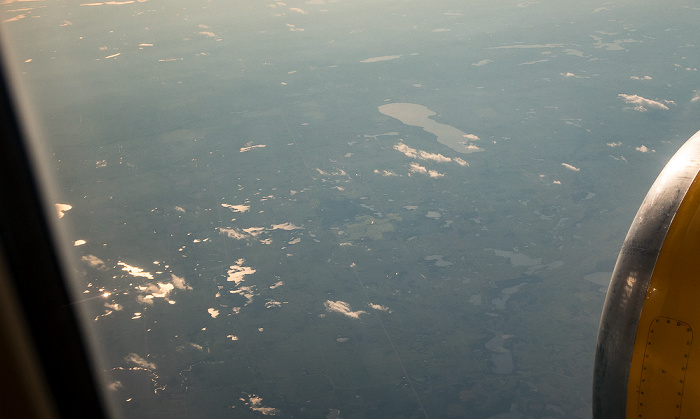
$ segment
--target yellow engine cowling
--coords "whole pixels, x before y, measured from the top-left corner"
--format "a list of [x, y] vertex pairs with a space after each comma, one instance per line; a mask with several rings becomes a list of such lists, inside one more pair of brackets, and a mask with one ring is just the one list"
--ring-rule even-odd
[[598, 335], [594, 373], [593, 398], [593, 418], [700, 418], [700, 344], [693, 344], [693, 335], [700, 330], [700, 177], [700, 131], [685, 143], [664, 168], [644, 200], [632, 224], [621, 250], [606, 297]]

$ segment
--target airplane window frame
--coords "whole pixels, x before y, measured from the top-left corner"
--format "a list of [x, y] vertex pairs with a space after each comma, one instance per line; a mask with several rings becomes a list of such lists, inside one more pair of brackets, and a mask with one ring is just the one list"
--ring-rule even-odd
[[[28, 134], [23, 126], [18, 102], [13, 95], [10, 74], [3, 55], [4, 51], [0, 49], [0, 156], [0, 256], [3, 260], [9, 281], [4, 286], [17, 301], [20, 313], [14, 313], [27, 327], [27, 335], [38, 360], [38, 367], [50, 394], [45, 397], [54, 408], [54, 414], [35, 406], [19, 406], [21, 417], [80, 417], [101, 418], [106, 417], [103, 400], [96, 385], [97, 380], [84, 339], [80, 331], [76, 314], [72, 307], [65, 279], [65, 274], [45, 212], [45, 204], [40, 193], [38, 175], [33, 169]], [[16, 340], [1, 343], [15, 348], [2, 348], [2, 354], [21, 348], [21, 343]], [[3, 387], [12, 388], [20, 385], [9, 381], [12, 375], [3, 377]], [[43, 390], [35, 387], [24, 397], [38, 403], [30, 393]], [[10, 358], [1, 362], [8, 363], [17, 361]], [[2, 319], [4, 329], [9, 321]], [[4, 413], [13, 413], [4, 409]]]

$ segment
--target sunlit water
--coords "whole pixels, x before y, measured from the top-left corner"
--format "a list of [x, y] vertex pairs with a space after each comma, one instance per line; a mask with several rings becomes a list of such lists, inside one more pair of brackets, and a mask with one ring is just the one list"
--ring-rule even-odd
[[700, 10], [691, 3], [583, 2], [318, 0], [304, 1], [135, 1], [91, 3], [11, 0], [2, 5], [3, 33], [15, 42], [13, 57], [48, 149], [52, 175], [60, 186], [52, 197], [76, 260], [75, 299], [101, 357], [102, 383], [117, 417], [207, 418], [261, 416], [348, 418], [360, 417], [589, 418], [593, 351], [605, 289], [624, 235], [644, 194], [670, 155], [696, 130], [699, 107], [697, 25]]

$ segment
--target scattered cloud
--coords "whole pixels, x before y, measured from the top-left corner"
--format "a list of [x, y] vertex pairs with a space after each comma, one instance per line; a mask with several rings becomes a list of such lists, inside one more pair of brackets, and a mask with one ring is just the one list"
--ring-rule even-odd
[[560, 73], [560, 75], [564, 77], [571, 78], [586, 79], [591, 77], [588, 76], [583, 76], [577, 75], [573, 73], [569, 72], [565, 73]]
[[462, 159], [457, 157], [458, 158], [453, 158], [453, 161], [460, 165], [461, 166], [469, 166], [469, 163], [466, 161]]
[[72, 206], [68, 204], [62, 204], [58, 203], [54, 205], [57, 211], [58, 217], [59, 219], [64, 217], [66, 211], [72, 210]]
[[256, 272], [256, 270], [242, 265], [245, 263], [245, 259], [242, 258], [237, 260], [235, 264], [230, 266], [227, 272], [227, 282], [234, 282], [236, 286], [243, 282], [246, 275], [250, 275]]
[[393, 312], [387, 307], [382, 305], [371, 303], [369, 303], [368, 306], [373, 309], [375, 310], [384, 311], [389, 313]]
[[262, 398], [254, 394], [247, 394], [248, 400], [244, 398], [239, 399], [245, 403], [246, 407], [247, 406], [252, 410], [265, 416], [273, 416], [278, 415], [282, 413], [279, 409], [275, 408], [262, 406]]
[[434, 170], [429, 170], [415, 162], [410, 163], [410, 172], [412, 173], [416, 173], [425, 174], [431, 177], [432, 178], [439, 178], [444, 176], [445, 175]]
[[656, 151], [653, 149], [651, 149], [644, 145], [642, 145], [638, 147], [635, 147], [635, 150], [639, 151], [643, 153], [647, 153], [650, 152], [654, 153]]
[[248, 237], [248, 235], [244, 233], [240, 230], [236, 228], [218, 228], [220, 234], [223, 234], [231, 238], [239, 240], [244, 239]]
[[473, 63], [470, 65], [475, 66], [482, 66], [493, 62], [493, 60], [487, 59], [483, 59], [476, 63]]
[[115, 381], [107, 385], [107, 387], [108, 389], [114, 391], [123, 388], [123, 384], [119, 381]]
[[253, 145], [253, 143], [252, 142], [248, 142], [245, 147], [240, 148], [239, 152], [241, 152], [241, 153], [249, 151], [256, 148], [265, 148], [266, 146], [265, 144], [261, 144]]
[[123, 308], [124, 307], [117, 303], [112, 303], [106, 302], [104, 305], [107, 309], [115, 311], [121, 311]]
[[334, 301], [328, 300], [323, 304], [328, 312], [337, 312], [346, 316], [353, 318], [358, 319], [361, 314], [367, 314], [367, 312], [359, 310], [357, 311], [353, 311], [348, 303], [341, 301]]
[[125, 357], [125, 361], [133, 363], [142, 368], [152, 370], [156, 370], [156, 364], [147, 361], [136, 353], [130, 353]]
[[147, 283], [146, 285], [137, 286], [136, 289], [144, 295], [138, 295], [137, 300], [141, 303], [152, 305], [154, 298], [167, 298], [170, 293], [174, 288], [174, 284], [170, 283], [158, 282], [155, 284], [151, 283]]
[[360, 61], [360, 63], [371, 63], [396, 59], [400, 58], [403, 55], [388, 55], [386, 56], [372, 57]]
[[152, 274], [148, 272], [144, 271], [144, 269], [129, 265], [125, 263], [120, 261], [117, 265], [122, 266], [122, 270], [126, 271], [130, 275], [137, 277], [143, 277], [148, 279], [152, 279], [154, 278]]
[[173, 284], [176, 289], [187, 290], [192, 290], [192, 287], [186, 283], [186, 281], [184, 277], [179, 277], [174, 274], [171, 273], [172, 282]]
[[[618, 97], [622, 98], [627, 104], [634, 105], [634, 110], [642, 112], [648, 111], [649, 109], [664, 110], [669, 110], [669, 107], [665, 104], [661, 102], [656, 100], [648, 99], [638, 95], [618, 94]], [[673, 101], [663, 101], [666, 103], [675, 104]]]
[[530, 65], [538, 63], [548, 62], [550, 60], [546, 59], [539, 59], [541, 60], [537, 60], [528, 62], [521, 63], [517, 65]]
[[400, 142], [393, 147], [393, 148], [409, 157], [417, 159], [430, 160], [438, 162], [450, 162], [453, 160], [451, 158], [443, 156], [442, 154], [429, 153], [425, 151], [421, 150], [414, 149]]
[[[398, 151], [411, 158], [415, 159], [432, 161], [440, 163], [445, 163], [454, 162], [462, 166], [469, 166], [468, 162], [461, 158], [451, 158], [438, 153], [430, 153], [426, 151], [412, 148], [401, 142], [400, 142], [392, 147]], [[430, 170], [415, 162], [411, 162], [410, 165], [409, 173], [416, 173], [425, 174], [431, 177], [436, 178], [443, 177], [444, 174], [434, 170]], [[384, 176], [398, 176], [393, 172], [384, 170], [382, 171], [375, 169], [374, 173], [380, 174]], [[479, 139], [476, 135], [470, 134], [466, 134], [463, 136], [472, 139]]]
[[[453, 161], [461, 166], [468, 166], [468, 163], [464, 160], [460, 158], [450, 158], [438, 153], [430, 153], [426, 151], [412, 148], [401, 142], [393, 146], [394, 149], [402, 153], [408, 157], [416, 159], [427, 160], [443, 163], [453, 162]], [[464, 137], [474, 140], [480, 139], [476, 135], [470, 134], [465, 134]]]
[[107, 266], [105, 264], [102, 260], [97, 257], [93, 255], [85, 255], [83, 256], [82, 256], [81, 260], [86, 263], [91, 267], [99, 270], [104, 271], [108, 270]]
[[381, 170], [375, 169], [374, 172], [375, 174], [379, 174], [385, 177], [394, 176], [402, 176], [392, 171], [385, 170]]
[[[252, 227], [240, 229], [235, 227], [222, 227], [224, 228], [216, 227], [219, 233], [233, 239], [240, 240], [252, 238], [257, 238], [264, 233], [267, 234], [270, 232], [277, 230], [291, 231], [304, 228], [297, 226], [289, 222], [279, 224], [272, 224], [269, 228], [263, 227]], [[265, 244], [271, 244], [271, 239], [267, 238], [265, 239], [259, 239], [260, 243]]]
[[250, 207], [249, 205], [235, 205], [223, 203], [222, 202], [221, 206], [229, 209], [233, 212], [239, 212], [243, 213], [249, 211]]
[[274, 225], [276, 224], [271, 225], [271, 230], [284, 230], [289, 231], [291, 230], [302, 229], [302, 227], [299, 227], [289, 222], [285, 222], [287, 223], [279, 224]]

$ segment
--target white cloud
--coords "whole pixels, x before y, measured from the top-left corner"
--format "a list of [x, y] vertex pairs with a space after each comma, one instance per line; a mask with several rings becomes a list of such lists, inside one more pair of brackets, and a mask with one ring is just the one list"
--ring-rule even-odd
[[392, 171], [384, 170], [381, 171], [377, 169], [375, 169], [374, 172], [375, 174], [379, 174], [386, 177], [391, 176], [401, 176], [396, 173]]
[[119, 381], [115, 381], [107, 385], [107, 387], [108, 389], [113, 391], [123, 388], [123, 384]]
[[371, 303], [370, 303], [368, 304], [370, 308], [381, 311], [385, 311], [389, 313], [393, 312], [387, 307], [382, 305]]
[[143, 295], [140, 295], [136, 298], [139, 302], [153, 305], [153, 298], [167, 298], [170, 293], [174, 288], [174, 285], [171, 283], [167, 283], [159, 282], [155, 284], [151, 283], [147, 283], [146, 285], [138, 286], [135, 288], [139, 291], [143, 293]]
[[253, 145], [252, 142], [248, 142], [245, 147], [240, 148], [240, 151], [241, 153], [249, 151], [256, 148], [263, 148], [267, 146], [263, 144]]
[[135, 277], [143, 277], [148, 279], [152, 279], [154, 278], [152, 274], [148, 272], [144, 271], [145, 270], [134, 266], [132, 266], [120, 261], [117, 265], [123, 266], [122, 270], [126, 271], [131, 275]]
[[174, 274], [171, 274], [172, 280], [172, 282], [175, 288], [183, 290], [192, 290], [192, 287], [187, 284], [185, 279], [183, 278], [185, 277], [179, 277]]
[[280, 409], [275, 408], [262, 406], [262, 398], [254, 394], [249, 394], [249, 399], [247, 402], [244, 398], [240, 398], [240, 400], [245, 402], [246, 406], [247, 406], [252, 410], [256, 412], [260, 413], [265, 416], [275, 416], [281, 413]]
[[588, 76], [583, 76], [577, 75], [573, 73], [569, 72], [565, 73], [560, 73], [560, 75], [564, 77], [571, 78], [586, 79], [591, 77]]
[[247, 212], [251, 209], [249, 205], [235, 205], [223, 203], [222, 202], [221, 206], [229, 209], [233, 212], [238, 212], [242, 213]]
[[360, 63], [372, 63], [382, 61], [394, 60], [395, 59], [401, 58], [402, 55], [390, 55], [386, 56], [372, 57], [360, 61]]
[[566, 163], [562, 163], [561, 165], [568, 169], [573, 171], [578, 172], [580, 171], [580, 168], [578, 168], [572, 165]]
[[422, 166], [414, 162], [413, 161], [410, 165], [410, 172], [415, 173], [425, 174], [433, 178], [439, 178], [444, 176], [445, 175], [434, 170], [429, 170]]
[[[650, 109], [663, 110], [669, 110], [668, 106], [663, 103], [658, 101], [645, 98], [641, 96], [637, 95], [618, 94], [618, 97], [622, 98], [625, 102], [629, 104], [634, 105], [634, 109], [641, 112], [644, 112]], [[671, 101], [666, 101], [666, 103], [674, 103]]]
[[82, 256], [81, 260], [86, 263], [90, 266], [94, 268], [99, 270], [104, 271], [108, 269], [103, 261], [97, 257], [93, 255], [86, 255]]
[[538, 63], [546, 62], [550, 60], [546, 59], [539, 59], [541, 60], [537, 60], [528, 62], [521, 63], [517, 65], [530, 65]]
[[327, 311], [332, 312], [337, 312], [345, 315], [349, 317], [358, 319], [361, 314], [366, 314], [367, 312], [359, 310], [357, 311], [353, 311], [348, 303], [341, 301], [335, 301], [327, 300], [324, 304]]
[[155, 370], [156, 369], [156, 365], [154, 363], [146, 361], [145, 359], [138, 355], [134, 353], [131, 353], [125, 357], [125, 361], [133, 363], [140, 367], [151, 370]]
[[[270, 244], [273, 240], [270, 238], [260, 238], [258, 237], [264, 234], [266, 235], [277, 230], [291, 231], [304, 228], [297, 226], [290, 222], [279, 224], [272, 224], [269, 228], [263, 227], [252, 227], [240, 229], [235, 227], [227, 228], [221, 228], [217, 227], [219, 233], [233, 239], [240, 240], [253, 238], [257, 238], [261, 244]], [[297, 192], [292, 191], [293, 194]]]
[[470, 65], [475, 66], [482, 66], [493, 62], [493, 60], [487, 59], [483, 59], [476, 63], [473, 63]]
[[243, 263], [245, 263], [245, 259], [242, 258], [237, 260], [235, 265], [231, 265], [227, 273], [228, 276], [227, 279], [228, 282], [234, 282], [237, 286], [244, 281], [244, 277], [247, 275], [251, 275], [257, 271], [250, 267], [243, 266]]
[[429, 153], [425, 151], [421, 150], [414, 149], [402, 143], [397, 143], [393, 148], [398, 151], [404, 154], [408, 157], [419, 159], [428, 160], [432, 160], [438, 162], [450, 162], [453, 160], [451, 158], [443, 156], [442, 154], [437, 153]]
[[[464, 159], [458, 158], [450, 158], [438, 153], [430, 153], [423, 150], [418, 150], [410, 147], [403, 143], [400, 142], [392, 147], [398, 151], [411, 158], [423, 160], [428, 160], [438, 162], [440, 163], [453, 162], [453, 161], [461, 166], [468, 166], [469, 164]], [[429, 170], [422, 166], [414, 162], [412, 162], [410, 172], [425, 174], [435, 178], [444, 176], [445, 175], [433, 170]], [[375, 169], [375, 173], [382, 174], [385, 176], [396, 176], [395, 173], [387, 171], [381, 172]], [[464, 137], [472, 140], [476, 140], [480, 139], [476, 135], [470, 134], [465, 134]]]
[[271, 230], [279, 230], [277, 229], [284, 230], [288, 230], [286, 231], [292, 230], [301, 229], [302, 227], [295, 226], [295, 225], [289, 222], [275, 225], [271, 225]]
[[231, 238], [239, 240], [246, 238], [248, 236], [244, 233], [240, 232], [240, 230], [235, 228], [218, 228], [220, 234], [223, 234]]
[[253, 237], [257, 237], [258, 236], [263, 232], [265, 231], [265, 227], [251, 227], [241, 230]]
[[105, 303], [104, 306], [109, 309], [112, 310], [117, 311], [121, 311], [123, 308], [124, 307], [117, 303]]
[[57, 209], [58, 218], [63, 218], [66, 212], [72, 209], [72, 207], [70, 204], [66, 204], [56, 203], [55, 205], [56, 211]]

